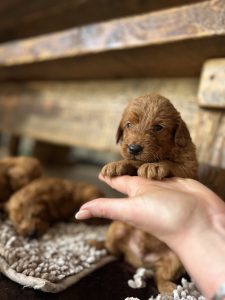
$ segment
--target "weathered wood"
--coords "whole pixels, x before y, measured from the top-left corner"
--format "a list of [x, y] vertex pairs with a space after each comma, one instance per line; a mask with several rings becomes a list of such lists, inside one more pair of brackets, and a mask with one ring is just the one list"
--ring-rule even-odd
[[216, 59], [205, 62], [201, 78], [199, 91], [198, 95], [199, 99], [199, 105], [203, 107], [209, 107], [199, 109], [198, 124], [196, 130], [196, 140], [198, 140], [198, 154], [202, 161], [218, 167], [225, 168], [225, 111], [222, 109], [225, 108], [225, 89], [224, 85], [225, 81], [225, 59]]
[[225, 35], [225, 11], [224, 0], [212, 0], [186, 6], [141, 15], [133, 17], [128, 17], [67, 30], [60, 32], [23, 40], [6, 43], [0, 46], [0, 64], [6, 66], [22, 64], [69, 57], [74, 57], [87, 54], [104, 52], [112, 50], [125, 49], [133, 48], [198, 38], [202, 38]]
[[211, 165], [202, 163], [202, 164], [199, 165], [199, 181], [208, 187], [216, 193], [225, 201], [225, 169], [223, 169], [219, 167], [214, 167]]
[[15, 66], [0, 68], [0, 80], [27, 80], [31, 81], [44, 80], [87, 79], [126, 78], [149, 77], [158, 77], [199, 76], [202, 70], [202, 66], [206, 60], [215, 57], [225, 57], [225, 36], [223, 37], [217, 37], [195, 40], [189, 40], [166, 44], [156, 45], [149, 47], [112, 51], [103, 53], [81, 56], [74, 58], [69, 58]]
[[68, 165], [73, 164], [74, 160], [72, 156], [72, 151], [71, 147], [67, 146], [40, 141], [35, 141], [32, 151], [32, 156], [38, 159], [42, 164], [47, 165]]
[[201, 159], [201, 161], [205, 162], [218, 167], [225, 168], [225, 113], [222, 111], [205, 109], [201, 109], [199, 112], [198, 123], [196, 129], [196, 141], [198, 141], [198, 155]]
[[30, 1], [24, 0], [0, 0], [0, 43], [9, 40], [18, 39], [61, 30], [73, 27], [101, 21], [119, 17], [133, 15], [161, 9], [168, 7], [184, 5], [196, 2], [196, 0], [169, 0], [159, 0], [155, 1], [143, 0], [87, 0], [83, 1], [77, 0], [34, 0]]
[[11, 156], [17, 156], [19, 153], [19, 149], [21, 138], [20, 136], [12, 134], [9, 138], [8, 153]]
[[121, 114], [128, 101], [139, 95], [151, 92], [157, 92], [169, 98], [181, 113], [184, 119], [188, 124], [193, 136], [196, 126], [198, 106], [197, 99], [198, 79], [191, 79], [128, 80], [112, 81], [81, 82], [73, 83], [35, 83], [13, 84], [0, 84], [0, 130], [23, 135], [42, 140], [61, 144], [74, 145], [100, 150], [117, 151], [119, 147], [115, 144], [115, 135]]
[[216, 59], [210, 60], [205, 63], [201, 77], [199, 92], [199, 103], [200, 107], [225, 108], [225, 58], [220, 58], [222, 59]]

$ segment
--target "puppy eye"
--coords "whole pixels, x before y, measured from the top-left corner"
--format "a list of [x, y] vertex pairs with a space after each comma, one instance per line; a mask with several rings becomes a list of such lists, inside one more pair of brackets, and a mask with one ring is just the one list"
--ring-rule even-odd
[[126, 125], [127, 128], [129, 128], [133, 125], [129, 122], [127, 122]]
[[163, 128], [161, 125], [157, 124], [155, 125], [154, 126], [154, 130], [157, 132], [161, 131]]

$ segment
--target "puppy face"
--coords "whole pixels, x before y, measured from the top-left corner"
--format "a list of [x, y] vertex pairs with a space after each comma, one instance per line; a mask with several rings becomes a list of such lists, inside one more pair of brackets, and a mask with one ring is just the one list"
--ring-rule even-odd
[[162, 160], [169, 159], [174, 148], [184, 148], [191, 140], [189, 132], [179, 113], [170, 102], [169, 100], [159, 95], [153, 94], [149, 94], [135, 99], [129, 103], [124, 112], [117, 132], [117, 142], [120, 142], [121, 149], [120, 150], [123, 157], [127, 159], [133, 159], [145, 162], [157, 162]]
[[48, 220], [48, 213], [47, 208], [42, 205], [40, 205], [37, 203], [28, 203], [28, 205], [23, 205], [27, 203], [22, 203], [15, 209], [10, 209], [10, 202], [7, 203], [6, 208], [9, 214], [11, 220], [16, 230], [20, 235], [33, 238], [40, 236], [47, 231], [49, 223], [45, 220]]

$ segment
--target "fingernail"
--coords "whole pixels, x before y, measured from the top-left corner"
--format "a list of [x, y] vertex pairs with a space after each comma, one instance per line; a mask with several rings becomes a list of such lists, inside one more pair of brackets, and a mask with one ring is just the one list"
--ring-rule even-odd
[[79, 211], [78, 211], [75, 216], [75, 218], [79, 220], [86, 219], [90, 218], [91, 217], [91, 213], [87, 210], [83, 209]]

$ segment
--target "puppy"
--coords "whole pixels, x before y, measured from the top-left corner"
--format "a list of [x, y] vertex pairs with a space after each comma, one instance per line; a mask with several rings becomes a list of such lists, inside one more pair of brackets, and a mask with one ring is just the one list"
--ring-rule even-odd
[[[138, 98], [130, 102], [124, 111], [122, 117], [117, 133], [117, 142], [120, 142], [120, 150], [123, 160], [110, 163], [103, 167], [101, 172], [103, 176], [137, 175], [145, 178], [161, 180], [166, 177], [176, 176], [181, 177], [197, 178], [197, 162], [195, 148], [186, 125], [180, 115], [168, 99], [156, 94], [150, 94]], [[172, 282], [176, 279], [185, 271], [178, 257], [162, 242], [157, 239], [153, 236], [120, 221], [115, 221], [110, 226], [107, 235], [106, 242], [106, 246], [110, 252], [116, 255], [122, 254], [127, 262], [136, 268], [141, 267], [150, 268], [154, 270], [154, 277], [159, 291], [163, 294], [171, 294], [176, 285]]]
[[2, 207], [5, 201], [7, 201], [12, 194], [35, 179], [40, 177], [42, 174], [42, 168], [40, 164], [37, 159], [33, 158], [25, 157], [8, 157], [0, 160], [0, 207]]
[[42, 177], [32, 182], [11, 196], [9, 200], [5, 205], [5, 209], [18, 234], [33, 238], [44, 234], [52, 223], [58, 221], [65, 221], [74, 215], [74, 211], [79, 210], [80, 206], [86, 202], [95, 198], [102, 197], [103, 193], [96, 187], [87, 183], [79, 183], [61, 179], [51, 178], [46, 178]]
[[117, 133], [117, 143], [120, 142], [120, 150], [121, 154], [124, 159], [117, 162], [110, 163], [103, 167], [101, 172], [103, 176], [137, 175], [143, 177], [151, 179], [156, 179], [160, 180], [166, 177], [171, 177], [175, 176], [180, 177], [197, 178], [197, 167], [198, 167], [195, 148], [186, 125], [181, 118], [180, 114], [174, 107], [169, 100], [159, 95], [153, 94], [149, 94], [138, 98], [130, 102], [123, 113], [122, 118]]

